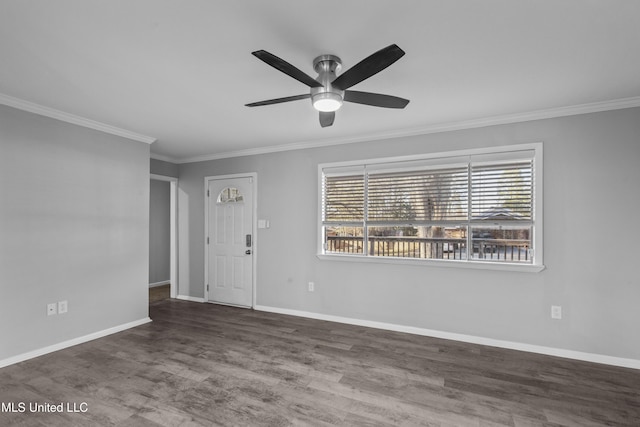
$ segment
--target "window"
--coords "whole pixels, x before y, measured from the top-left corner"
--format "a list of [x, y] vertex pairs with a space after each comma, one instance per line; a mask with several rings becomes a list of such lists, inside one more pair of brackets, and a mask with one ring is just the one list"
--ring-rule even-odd
[[243, 196], [237, 188], [229, 187], [222, 190], [219, 194], [217, 199], [217, 203], [221, 204], [228, 203], [235, 203], [243, 201]]
[[320, 255], [382, 261], [395, 260], [415, 262], [449, 262], [453, 265], [472, 265], [541, 267], [541, 181], [542, 144], [526, 145], [446, 153], [421, 157], [398, 158], [320, 165]]

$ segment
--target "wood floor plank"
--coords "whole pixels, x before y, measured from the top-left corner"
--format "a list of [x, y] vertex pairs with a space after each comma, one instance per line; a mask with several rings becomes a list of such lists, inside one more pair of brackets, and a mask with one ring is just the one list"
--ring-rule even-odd
[[0, 399], [3, 403], [86, 402], [89, 411], [82, 413], [24, 413], [4, 411], [0, 414], [0, 425], [51, 426], [268, 426], [480, 426], [543, 427], [574, 426], [640, 426], [640, 371], [356, 326], [208, 304], [164, 299], [150, 303], [151, 323], [41, 357], [0, 369]]

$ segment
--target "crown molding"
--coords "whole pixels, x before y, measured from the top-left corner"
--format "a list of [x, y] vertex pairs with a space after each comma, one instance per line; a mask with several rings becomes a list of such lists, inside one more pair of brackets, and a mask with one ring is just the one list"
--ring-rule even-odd
[[356, 137], [336, 138], [279, 145], [266, 147], [232, 151], [214, 154], [167, 160], [179, 164], [215, 160], [229, 158], [264, 154], [302, 149], [316, 148], [337, 145], [429, 134], [485, 127], [569, 116], [629, 108], [640, 107], [640, 96], [613, 100], [605, 101], [519, 113], [454, 122], [444, 123], [380, 133], [361, 135]]
[[113, 126], [51, 108], [0, 93], [0, 104], [6, 105], [11, 107], [43, 116], [76, 125], [125, 138], [131, 140], [151, 144], [156, 141], [156, 138], [151, 137], [133, 132]]
[[[151, 158], [178, 164], [206, 161], [237, 157], [265, 154], [303, 149], [318, 148], [346, 144], [404, 137], [469, 129], [546, 119], [628, 108], [640, 107], [640, 96], [535, 111], [438, 124], [373, 134], [367, 134], [353, 137], [325, 139], [241, 150], [184, 158], [178, 158], [152, 153]], [[54, 119], [148, 144], [155, 142], [156, 138], [137, 133], [41, 105], [0, 93], [0, 104]]]
[[178, 163], [179, 161], [178, 159], [168, 156], [154, 153], [150, 153], [150, 158], [153, 159], [166, 162], [173, 163]]

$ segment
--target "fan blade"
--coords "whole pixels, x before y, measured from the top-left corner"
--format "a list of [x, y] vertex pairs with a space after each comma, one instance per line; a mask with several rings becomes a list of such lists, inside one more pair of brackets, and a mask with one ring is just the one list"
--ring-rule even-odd
[[320, 112], [319, 114], [319, 118], [321, 126], [321, 127], [325, 127], [332, 126], [333, 123], [335, 118], [335, 112]]
[[252, 53], [254, 56], [282, 72], [290, 76], [304, 84], [310, 87], [322, 87], [322, 84], [294, 66], [278, 57], [264, 50], [259, 50]]
[[250, 107], [269, 105], [286, 102], [299, 100], [306, 99], [310, 98], [310, 94], [302, 94], [304, 95], [299, 95], [287, 97], [272, 99], [253, 103], [245, 104], [245, 106]]
[[363, 60], [336, 78], [332, 83], [333, 86], [339, 89], [345, 90], [385, 69], [403, 56], [405, 52], [395, 44], [393, 44], [376, 52]]
[[346, 90], [344, 94], [344, 101], [362, 104], [379, 107], [390, 108], [396, 108], [400, 109], [405, 108], [410, 101], [406, 99], [388, 95], [366, 92]]

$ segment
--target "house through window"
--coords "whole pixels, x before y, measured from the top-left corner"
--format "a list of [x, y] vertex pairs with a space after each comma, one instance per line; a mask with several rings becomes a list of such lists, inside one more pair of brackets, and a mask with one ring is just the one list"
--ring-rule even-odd
[[540, 191], [542, 151], [541, 144], [529, 144], [521, 146], [503, 147], [493, 150], [479, 150], [446, 153], [424, 157], [400, 158], [320, 165], [321, 192], [320, 254], [325, 255], [422, 260], [435, 260], [474, 263], [487, 263], [541, 265], [541, 255], [535, 250], [541, 247], [541, 218], [536, 216]]

